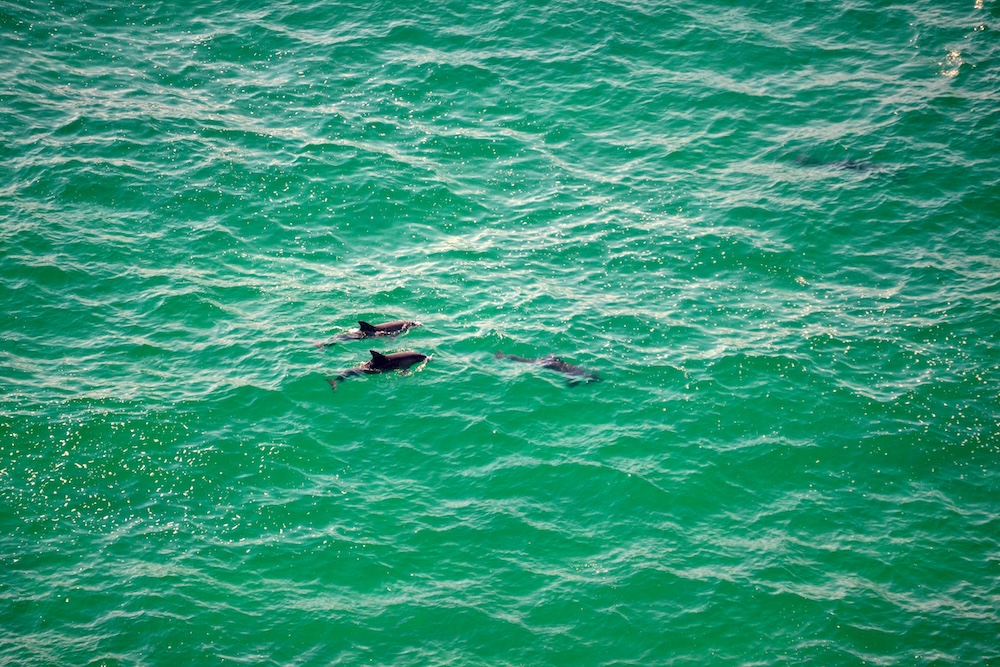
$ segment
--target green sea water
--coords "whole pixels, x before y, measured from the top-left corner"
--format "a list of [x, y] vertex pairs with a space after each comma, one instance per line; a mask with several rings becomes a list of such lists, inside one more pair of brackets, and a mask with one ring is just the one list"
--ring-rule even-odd
[[[617, 665], [1000, 665], [1000, 4], [997, 0], [784, 2], [508, 1], [489, 2], [0, 1], [0, 590], [0, 665]], [[350, 377], [332, 389], [325, 379], [369, 360], [370, 352], [420, 351], [432, 358], [409, 372]], [[358, 324], [411, 319], [423, 325], [395, 337], [314, 345]], [[553, 354], [602, 378], [585, 384], [547, 367], [496, 358], [496, 351], [534, 359]]]

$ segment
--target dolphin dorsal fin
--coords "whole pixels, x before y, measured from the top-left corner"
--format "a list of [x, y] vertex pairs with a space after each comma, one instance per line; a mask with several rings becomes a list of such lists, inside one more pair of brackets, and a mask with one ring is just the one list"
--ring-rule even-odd
[[374, 326], [367, 322], [363, 321], [359, 321], [360, 330], [367, 334], [375, 333], [376, 330]]
[[373, 362], [376, 366], [380, 366], [389, 363], [388, 358], [384, 355], [375, 350], [369, 350], [372, 357]]

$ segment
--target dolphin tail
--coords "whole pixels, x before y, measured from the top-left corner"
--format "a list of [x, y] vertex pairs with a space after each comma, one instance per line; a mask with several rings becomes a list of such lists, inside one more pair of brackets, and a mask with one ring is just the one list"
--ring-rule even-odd
[[337, 379], [333, 378], [326, 378], [326, 380], [330, 385], [331, 386], [334, 393], [337, 389]]

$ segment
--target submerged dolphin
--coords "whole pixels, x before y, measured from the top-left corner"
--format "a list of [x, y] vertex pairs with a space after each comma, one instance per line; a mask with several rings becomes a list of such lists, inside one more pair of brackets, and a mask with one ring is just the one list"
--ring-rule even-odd
[[356, 340], [375, 337], [394, 336], [415, 327], [421, 326], [420, 322], [399, 320], [375, 325], [362, 321], [358, 322], [360, 328], [340, 334], [326, 341], [318, 342], [314, 345], [320, 349], [326, 346], [335, 344], [337, 341]]
[[499, 351], [494, 356], [498, 359], [505, 359], [513, 361], [533, 364], [541, 366], [545, 368], [557, 371], [572, 377], [569, 381], [572, 383], [577, 382], [576, 378], [581, 378], [585, 382], [597, 382], [601, 380], [597, 374], [577, 366], [572, 365], [553, 355], [549, 355], [541, 358], [528, 358], [511, 355], [507, 355]]
[[400, 352], [384, 355], [374, 350], [370, 350], [372, 359], [359, 366], [347, 370], [341, 373], [334, 378], [326, 378], [335, 392], [338, 382], [347, 378], [363, 374], [376, 374], [393, 370], [404, 372], [410, 367], [430, 359], [427, 355], [415, 352]]
[[795, 160], [797, 164], [807, 167], [830, 168], [837, 168], [859, 172], [879, 172], [885, 170], [885, 165], [865, 160], [850, 159], [846, 160], [825, 161], [814, 158], [807, 155], [800, 155]]

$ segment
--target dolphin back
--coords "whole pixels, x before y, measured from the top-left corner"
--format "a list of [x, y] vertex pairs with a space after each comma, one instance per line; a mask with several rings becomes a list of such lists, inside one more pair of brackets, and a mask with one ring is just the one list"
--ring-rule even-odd
[[[595, 373], [580, 367], [567, 363], [560, 358], [552, 354], [539, 358], [532, 358], [520, 357], [513, 355], [508, 355], [498, 351], [494, 356], [498, 359], [505, 359], [517, 362], [528, 363], [533, 364], [571, 376], [575, 378], [581, 378], [586, 382], [599, 382], [601, 378]], [[571, 383], [578, 382], [571, 379]]]

